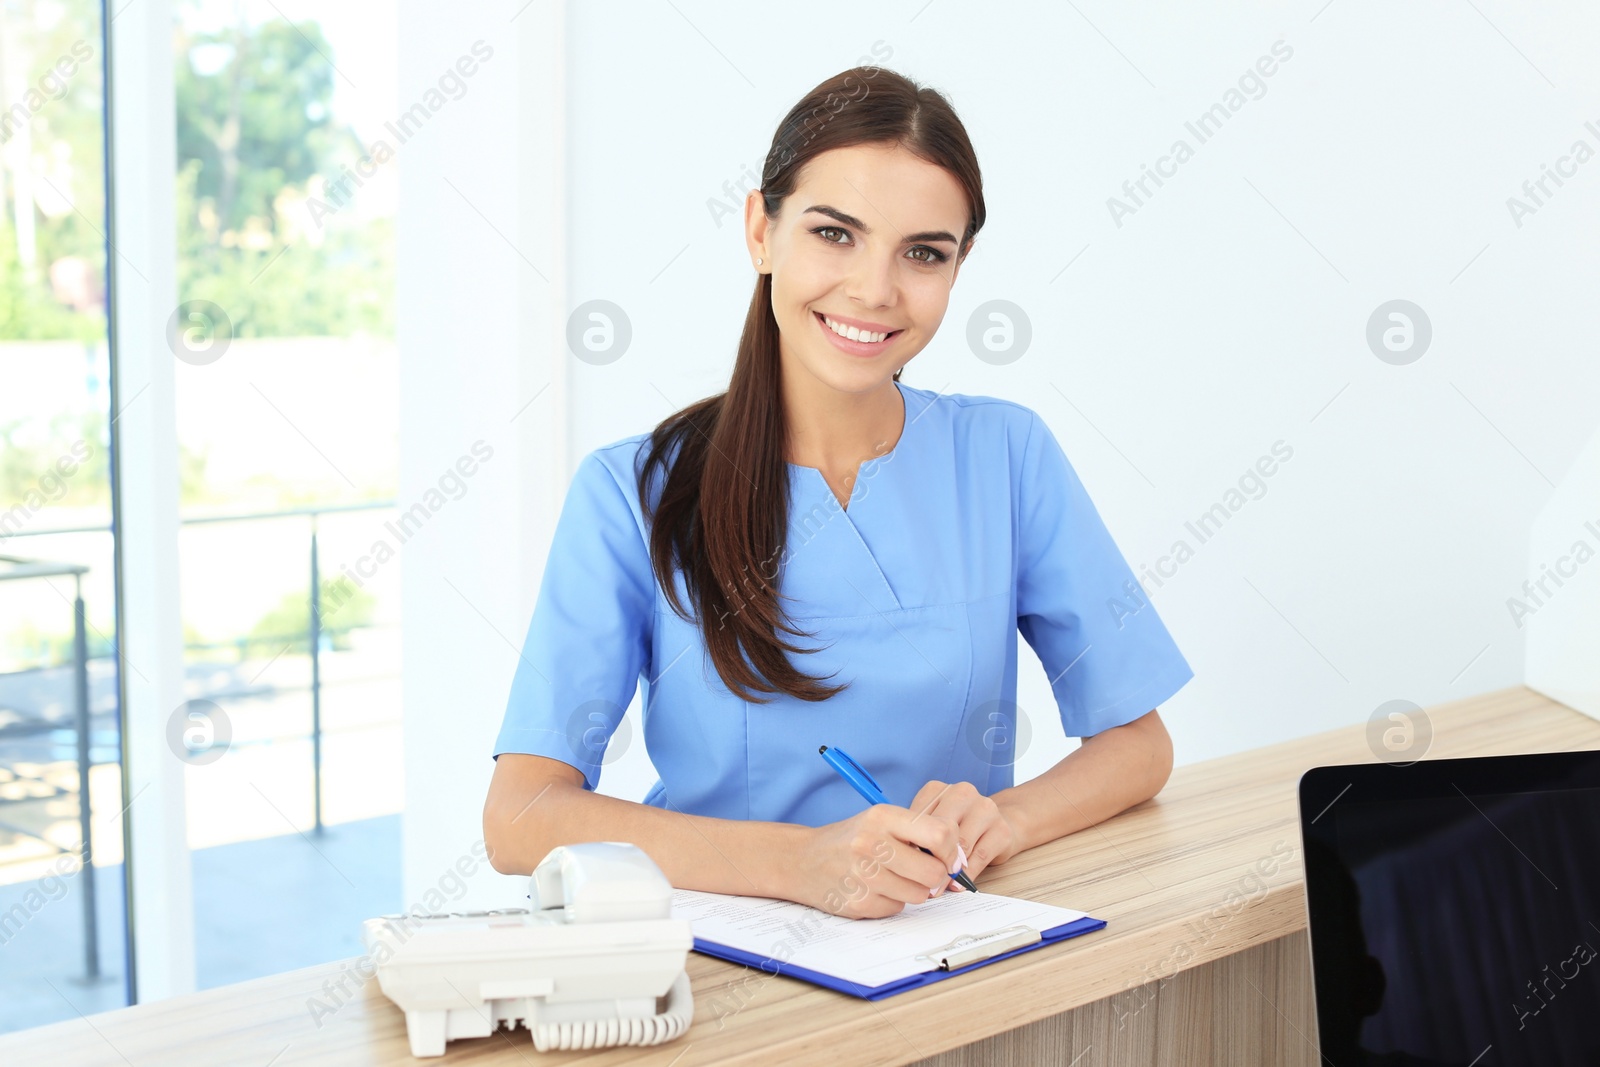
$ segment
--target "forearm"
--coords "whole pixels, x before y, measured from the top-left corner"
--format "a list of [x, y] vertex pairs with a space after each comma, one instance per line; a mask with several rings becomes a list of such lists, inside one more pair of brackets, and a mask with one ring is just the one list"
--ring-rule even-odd
[[995, 793], [992, 798], [1016, 833], [1012, 854], [1090, 827], [1157, 794], [1169, 777], [1172, 763], [1171, 741], [1154, 710], [1141, 719], [1085, 739], [1082, 745], [1046, 772], [1027, 782]]
[[740, 895], [780, 896], [782, 858], [793, 854], [807, 828], [795, 824], [721, 819], [682, 813], [595, 793], [565, 782], [551, 782], [516, 811], [492, 806], [485, 811], [485, 832], [496, 871], [528, 875], [550, 850], [560, 845], [592, 841], [632, 842], [648, 854], [674, 887]]

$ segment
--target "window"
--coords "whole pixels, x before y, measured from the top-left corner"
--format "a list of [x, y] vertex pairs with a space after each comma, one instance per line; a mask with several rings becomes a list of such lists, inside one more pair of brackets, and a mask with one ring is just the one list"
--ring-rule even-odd
[[280, 3], [180, 3], [174, 60], [178, 155], [176, 181], [179, 298], [185, 324], [177, 355], [177, 430], [182, 472], [180, 558], [187, 697], [208, 743], [197, 747], [185, 772], [195, 909], [197, 983], [202, 989], [360, 953], [360, 920], [400, 907], [401, 768], [398, 563], [360, 562], [395, 514], [398, 414], [393, 292], [396, 181], [393, 164], [373, 166], [368, 149], [394, 111], [394, 10], [381, 4]]
[[11, 1030], [127, 1003], [122, 852], [121, 753], [113, 544], [108, 454], [111, 405], [105, 302], [104, 98], [100, 4], [87, 0], [9, 0], [0, 34], [0, 319], [0, 1030]]

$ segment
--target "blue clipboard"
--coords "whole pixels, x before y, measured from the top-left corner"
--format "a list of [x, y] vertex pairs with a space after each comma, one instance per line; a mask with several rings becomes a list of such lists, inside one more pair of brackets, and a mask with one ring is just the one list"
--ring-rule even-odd
[[951, 970], [937, 969], [913, 975], [874, 987], [865, 986], [808, 969], [695, 937], [692, 944], [695, 950], [707, 955], [760, 968], [768, 973], [779, 974], [804, 980], [814, 984], [869, 1000], [879, 1000], [910, 989], [919, 988], [975, 969], [997, 961], [1104, 928], [1107, 921], [1086, 916], [1075, 921], [1040, 931], [1040, 940], [977, 960]]

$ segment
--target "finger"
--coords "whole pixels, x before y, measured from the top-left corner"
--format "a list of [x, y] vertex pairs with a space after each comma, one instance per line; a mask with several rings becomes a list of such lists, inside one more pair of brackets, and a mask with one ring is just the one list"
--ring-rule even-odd
[[[891, 826], [889, 842], [893, 849], [892, 854], [881, 862], [881, 869], [922, 886], [924, 899], [928, 890], [936, 890], [945, 884], [950, 874], [950, 862], [939, 858], [937, 853], [930, 855], [922, 851], [917, 842], [895, 837], [896, 831]], [[956, 855], [959, 848], [958, 844], [953, 847], [952, 858]], [[955, 837], [952, 831], [951, 840]]]
[[980, 795], [969, 783], [946, 783], [934, 781], [925, 785], [913, 800], [910, 809], [915, 815], [936, 814], [950, 817], [959, 823]]
[[[931, 889], [936, 888], [942, 876], [936, 869], [932, 875], [932, 884], [922, 879], [904, 876], [895, 870], [885, 870], [873, 881], [871, 886], [873, 893], [905, 904], [918, 903], [929, 899]], [[936, 861], [920, 853], [914, 853], [918, 858], [936, 866]]]
[[931, 811], [938, 805], [939, 799], [950, 787], [946, 782], [932, 781], [917, 791], [917, 795], [911, 798], [911, 802], [908, 806], [913, 814], [926, 811]]
[[[958, 821], [959, 835], [959, 843], [966, 855], [968, 865], [975, 858], [974, 854], [980, 841], [1003, 821], [997, 806], [989, 798], [978, 797], [968, 810], [964, 818]], [[991, 849], [989, 856], [995, 854]]]
[[970, 879], [976, 879], [988, 865], [990, 859], [994, 853], [991, 847], [994, 835], [991, 831], [980, 837], [978, 842], [970, 849], [965, 849], [966, 861], [962, 872]]
[[971, 848], [967, 850], [970, 865], [965, 871], [969, 876], [974, 877], [988, 866], [996, 856], [1001, 855], [1011, 845], [1013, 831], [1005, 820], [997, 818], [983, 833]]
[[886, 827], [893, 837], [929, 851], [939, 858], [948, 874], [955, 859], [955, 850], [960, 843], [960, 827], [955, 820], [941, 814], [913, 814], [903, 808], [896, 811], [885, 811]]
[[978, 851], [976, 844], [973, 849], [963, 849], [965, 860], [961, 871], [968, 879], [975, 879], [988, 864]]

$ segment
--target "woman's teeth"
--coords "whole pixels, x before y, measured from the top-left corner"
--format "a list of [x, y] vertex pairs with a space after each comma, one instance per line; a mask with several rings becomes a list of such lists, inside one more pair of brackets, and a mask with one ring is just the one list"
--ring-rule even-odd
[[826, 316], [822, 315], [823, 322], [834, 332], [848, 339], [868, 343], [877, 343], [886, 339], [891, 334], [887, 333], [874, 333], [860, 330], [856, 327], [843, 325], [835, 322]]

